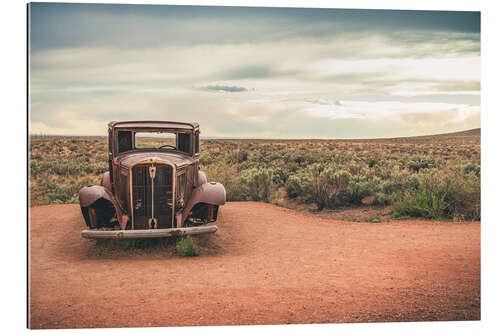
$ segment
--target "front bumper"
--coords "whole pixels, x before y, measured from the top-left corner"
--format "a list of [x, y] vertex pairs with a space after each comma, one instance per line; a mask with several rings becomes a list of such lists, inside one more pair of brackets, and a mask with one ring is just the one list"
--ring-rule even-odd
[[168, 237], [175, 236], [196, 235], [214, 233], [217, 231], [217, 226], [212, 225], [210, 226], [189, 227], [179, 228], [156, 229], [134, 230], [83, 230], [81, 234], [83, 238], [93, 239], [112, 238], [147, 238]]

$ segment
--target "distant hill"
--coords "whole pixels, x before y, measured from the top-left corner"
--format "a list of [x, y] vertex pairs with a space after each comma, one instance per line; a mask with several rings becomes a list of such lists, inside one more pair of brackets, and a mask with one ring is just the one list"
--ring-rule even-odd
[[481, 130], [480, 128], [476, 128], [476, 129], [467, 130], [463, 131], [455, 132], [441, 134], [422, 136], [423, 137], [434, 137], [451, 136], [455, 137], [472, 136], [479, 136], [479, 138], [481, 134]]
[[450, 143], [457, 144], [480, 144], [481, 132], [480, 127], [475, 129], [467, 130], [463, 131], [439, 134], [431, 135], [420, 136], [410, 137], [401, 137], [389, 139], [377, 139], [367, 140], [367, 141], [390, 142], [413, 143], [439, 143], [446, 144]]

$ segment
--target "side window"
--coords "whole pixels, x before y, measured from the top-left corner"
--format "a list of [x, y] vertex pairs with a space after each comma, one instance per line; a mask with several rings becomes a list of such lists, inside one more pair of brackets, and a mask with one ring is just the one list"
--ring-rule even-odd
[[191, 135], [188, 133], [178, 133], [177, 136], [177, 144], [178, 150], [186, 153], [191, 154]]
[[130, 131], [119, 131], [118, 134], [118, 153], [121, 153], [133, 149], [132, 144], [132, 136], [134, 134]]
[[198, 154], [199, 152], [199, 136], [200, 132], [198, 130], [195, 134], [195, 154]]

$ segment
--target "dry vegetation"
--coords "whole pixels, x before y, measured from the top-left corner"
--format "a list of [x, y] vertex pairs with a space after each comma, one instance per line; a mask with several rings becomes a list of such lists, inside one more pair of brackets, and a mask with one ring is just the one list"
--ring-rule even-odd
[[[383, 215], [402, 219], [410, 216], [434, 219], [480, 220], [480, 129], [458, 133], [410, 138], [359, 140], [203, 140], [201, 144], [201, 167], [207, 174], [209, 180], [219, 181], [226, 186], [228, 201], [265, 201], [293, 208], [319, 212], [346, 212], [359, 211], [363, 214], [342, 214], [353, 220], [363, 219], [374, 222], [384, 220]], [[32, 136], [30, 146], [30, 169], [31, 175], [30, 190], [32, 206], [59, 203], [78, 203], [77, 191], [83, 186], [99, 184], [102, 173], [107, 170], [107, 140], [103, 137], [64, 137]]]

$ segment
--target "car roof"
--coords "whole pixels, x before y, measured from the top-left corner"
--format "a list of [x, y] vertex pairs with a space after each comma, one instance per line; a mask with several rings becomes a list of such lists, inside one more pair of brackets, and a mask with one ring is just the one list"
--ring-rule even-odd
[[193, 130], [199, 128], [199, 124], [195, 122], [186, 122], [164, 121], [113, 121], [108, 124], [108, 128], [112, 129], [119, 128], [127, 128], [150, 129], [155, 129], [159, 128], [170, 129], [182, 129]]

